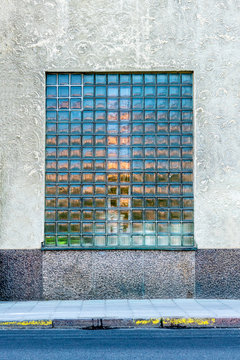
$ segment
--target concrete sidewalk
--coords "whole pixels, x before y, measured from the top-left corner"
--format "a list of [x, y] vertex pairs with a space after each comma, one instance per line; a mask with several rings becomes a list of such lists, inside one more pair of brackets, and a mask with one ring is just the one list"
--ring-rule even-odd
[[58, 327], [62, 328], [66, 327], [89, 328], [106, 328], [153, 327], [240, 327], [240, 300], [195, 299], [155, 299], [133, 300], [124, 299], [122, 300], [88, 300], [54, 301], [46, 301], [0, 302], [0, 328], [18, 327]]

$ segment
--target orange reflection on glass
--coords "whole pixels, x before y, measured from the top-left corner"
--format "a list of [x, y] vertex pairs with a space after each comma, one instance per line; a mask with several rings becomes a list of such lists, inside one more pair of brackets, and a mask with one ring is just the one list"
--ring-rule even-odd
[[130, 119], [130, 112], [120, 112], [120, 120], [125, 120], [129, 121]]
[[130, 201], [130, 199], [128, 198], [120, 198], [120, 207], [129, 207]]
[[130, 168], [130, 162], [128, 161], [120, 161], [120, 169], [123, 170], [129, 170]]
[[118, 140], [117, 136], [108, 136], [108, 145], [117, 145], [118, 144]]
[[117, 170], [118, 168], [118, 162], [116, 161], [108, 161], [108, 169], [111, 170]]
[[130, 137], [128, 136], [120, 136], [120, 145], [130, 145]]

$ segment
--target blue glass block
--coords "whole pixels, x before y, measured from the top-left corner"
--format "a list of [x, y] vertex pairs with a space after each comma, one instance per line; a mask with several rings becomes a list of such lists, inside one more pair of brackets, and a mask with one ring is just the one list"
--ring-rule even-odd
[[144, 166], [143, 160], [133, 160], [132, 162], [132, 166], [133, 170], [143, 170]]
[[180, 86], [170, 86], [169, 89], [169, 96], [180, 96], [180, 90], [181, 90]]
[[145, 126], [145, 133], [147, 134], [152, 133], [150, 134], [155, 134], [155, 129], [156, 131], [155, 127], [155, 123], [146, 123]]
[[84, 74], [83, 77], [83, 83], [86, 84], [94, 84], [94, 75], [92, 74]]
[[71, 96], [74, 97], [78, 97], [82, 96], [82, 87], [78, 86], [72, 86], [71, 89]]
[[94, 95], [94, 87], [92, 86], [84, 86], [83, 89], [83, 95], [87, 97], [93, 97]]
[[108, 74], [108, 84], [118, 84], [118, 74]]
[[159, 136], [158, 135], [157, 140], [158, 145], [163, 146], [168, 146], [169, 138], [168, 136]]
[[47, 87], [46, 92], [47, 98], [52, 98], [57, 97], [57, 88], [54, 86], [50, 86], [52, 87]]
[[83, 100], [83, 108], [86, 109], [93, 109], [94, 107], [94, 100], [89, 98], [89, 99], [87, 98]]
[[120, 77], [120, 84], [131, 84], [131, 75], [125, 74], [121, 74]]
[[143, 75], [141, 74], [133, 74], [132, 77], [132, 83], [135, 84], [143, 84]]
[[182, 84], [187, 84], [191, 85], [192, 83], [192, 74], [182, 74]]
[[132, 111], [132, 120], [135, 121], [143, 121], [143, 117], [144, 115], [143, 111]]
[[57, 117], [57, 112], [55, 111], [47, 111], [46, 113], [46, 117], [47, 121], [56, 121]]
[[157, 74], [157, 83], [160, 84], [168, 84], [168, 74]]
[[170, 111], [169, 113], [170, 121], [181, 121], [181, 112], [179, 111]]
[[57, 100], [55, 99], [47, 99], [46, 101], [46, 105], [47, 109], [57, 109]]
[[126, 110], [131, 108], [131, 99], [120, 99], [119, 104], [121, 110]]
[[81, 107], [81, 99], [79, 98], [74, 98], [76, 99], [71, 99], [71, 104], [70, 102], [71, 108], [72, 109], [80, 109]]
[[108, 99], [107, 104], [108, 109], [114, 110], [118, 110], [118, 99], [116, 98], [117, 99], [111, 98], [113, 99]]
[[106, 97], [106, 86], [96, 86], [95, 91], [95, 96], [98, 97]]
[[133, 86], [132, 89], [132, 96], [137, 97], [142, 97], [143, 95], [143, 87], [141, 86]]
[[105, 121], [106, 119], [106, 112], [104, 111], [95, 111], [95, 121]]
[[144, 76], [144, 80], [145, 84], [155, 84], [156, 82], [156, 75], [154, 74], [145, 74]]
[[155, 87], [153, 86], [145, 86], [145, 96], [155, 96]]
[[81, 121], [81, 114], [83, 114], [79, 111], [71, 111], [70, 120], [73, 121]]
[[192, 95], [192, 86], [182, 86], [182, 96], [185, 97], [191, 97]]
[[82, 83], [82, 75], [80, 74], [71, 74], [71, 85], [81, 85]]
[[95, 125], [95, 130], [96, 134], [105, 134], [106, 132], [106, 125], [104, 123], [100, 123]]
[[59, 111], [58, 114], [58, 121], [68, 121], [69, 117], [69, 112], [67, 111]]
[[170, 146], [180, 146], [181, 144], [181, 137], [179, 136], [171, 136], [169, 137], [170, 139]]
[[188, 122], [193, 120], [193, 112], [191, 111], [182, 111], [182, 121], [185, 122], [185, 121]]
[[132, 105], [133, 109], [143, 109], [143, 99], [141, 98], [136, 98], [134, 99], [133, 97], [132, 101]]
[[67, 134], [68, 132], [68, 123], [59, 123], [58, 126], [58, 130], [59, 134]]
[[179, 84], [180, 82], [180, 75], [178, 74], [170, 74], [169, 77], [169, 83], [172, 84]]
[[188, 98], [190, 99], [182, 99], [182, 109], [190, 109], [188, 110], [192, 109], [193, 106], [192, 99]]
[[156, 107], [156, 99], [154, 98], [145, 98], [145, 103], [144, 101], [145, 105], [145, 109], [155, 109]]
[[71, 134], [81, 133], [81, 125], [77, 123], [75, 123], [71, 125]]
[[168, 99], [164, 99], [163, 97], [163, 99], [159, 98], [158, 100], [157, 98], [157, 108], [160, 109], [168, 109]]
[[120, 96], [123, 97], [129, 97], [131, 94], [131, 87], [129, 86], [120, 86]]
[[108, 86], [107, 96], [108, 95], [110, 97], [116, 97], [118, 96], [118, 92], [119, 88], [118, 86]]
[[157, 114], [157, 120], [160, 121], [168, 121], [168, 112], [166, 111], [158, 111]]
[[98, 84], [106, 84], [106, 75], [102, 74], [96, 74], [95, 77], [95, 83]]
[[151, 121], [156, 119], [156, 115], [155, 111], [145, 111], [145, 121]]
[[160, 97], [167, 97], [168, 95], [168, 87], [166, 86], [158, 86], [157, 89], [157, 96]]
[[46, 126], [46, 132], [47, 134], [56, 133], [56, 123], [47, 123]]
[[59, 74], [58, 77], [58, 85], [68, 85], [69, 83], [69, 75], [67, 74]]
[[180, 109], [181, 107], [181, 100], [179, 99], [174, 98], [170, 98], [169, 101], [169, 108], [172, 109]]
[[106, 109], [106, 99], [104, 98], [100, 99], [102, 98], [97, 98], [95, 101], [95, 105], [96, 109]]
[[65, 98], [66, 99], [59, 99], [58, 101], [58, 105], [59, 109], [68, 109], [69, 107], [69, 99]]
[[68, 97], [69, 95], [69, 87], [63, 86], [59, 86], [58, 91], [58, 96], [61, 97]]
[[82, 114], [83, 122], [92, 122], [94, 119], [94, 115], [93, 111], [85, 111], [87, 110], [83, 111], [83, 116]]
[[47, 74], [46, 81], [47, 85], [56, 85], [57, 83], [57, 75], [55, 74]]
[[191, 135], [183, 135], [182, 138], [182, 145], [185, 146], [192, 146], [193, 144], [193, 136]]

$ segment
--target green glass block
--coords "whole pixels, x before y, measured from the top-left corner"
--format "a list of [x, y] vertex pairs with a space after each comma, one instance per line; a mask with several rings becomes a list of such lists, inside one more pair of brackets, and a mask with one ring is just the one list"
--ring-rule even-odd
[[80, 236], [70, 236], [70, 245], [73, 246], [80, 246], [81, 239]]
[[57, 239], [57, 245], [60, 246], [67, 246], [68, 244], [68, 236], [58, 236]]
[[194, 246], [194, 240], [193, 236], [183, 236], [183, 246]]
[[45, 245], [48, 246], [55, 246], [56, 244], [56, 236], [50, 236], [46, 235], [45, 238]]

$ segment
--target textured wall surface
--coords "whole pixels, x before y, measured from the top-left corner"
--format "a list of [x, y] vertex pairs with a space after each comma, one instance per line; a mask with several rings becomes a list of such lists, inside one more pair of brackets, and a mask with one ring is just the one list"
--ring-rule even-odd
[[0, 250], [0, 300], [42, 300], [42, 252], [39, 250]]
[[45, 71], [173, 71], [190, 70], [194, 71], [195, 109], [195, 238], [199, 248], [240, 248], [240, 184], [239, 180], [240, 167], [239, 146], [240, 128], [239, 116], [240, 102], [240, 66], [239, 62], [240, 50], [240, 30], [239, 26], [240, 4], [237, 0], [132, 0], [83, 0], [2, 0], [0, 4], [1, 21], [0, 26], [0, 111], [1, 141], [0, 164], [0, 187], [1, 205], [0, 228], [1, 234], [0, 249], [38, 249], [43, 238], [44, 202], [44, 141]]
[[46, 299], [80, 299], [137, 298], [167, 298], [176, 297], [185, 298], [194, 296], [194, 290], [195, 252], [190, 251], [186, 252], [144, 251], [121, 250], [119, 251], [50, 251], [43, 253], [43, 297]]

